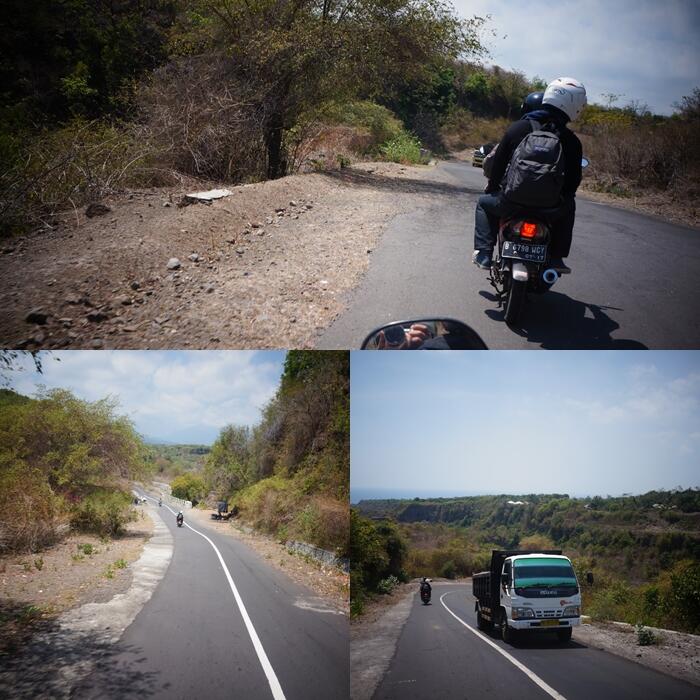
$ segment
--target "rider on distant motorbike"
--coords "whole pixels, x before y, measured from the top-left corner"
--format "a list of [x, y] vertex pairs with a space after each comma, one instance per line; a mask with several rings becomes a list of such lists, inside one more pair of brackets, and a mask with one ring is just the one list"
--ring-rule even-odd
[[183, 511], [179, 511], [176, 517], [176, 522], [177, 520], [178, 525], [182, 525], [182, 524], [184, 520], [184, 516], [182, 512]]
[[[585, 87], [577, 80], [570, 78], [558, 78], [548, 85], [543, 95], [541, 108], [527, 113], [518, 121], [510, 125], [502, 139], [493, 158], [492, 170], [484, 195], [480, 196], [476, 207], [473, 262], [481, 269], [491, 269], [493, 250], [498, 234], [499, 218], [523, 213], [524, 208], [507, 200], [501, 190], [501, 183], [514, 151], [523, 138], [532, 131], [529, 121], [534, 120], [540, 124], [553, 123], [559, 133], [564, 160], [565, 177], [560, 205], [555, 212], [549, 210], [548, 218], [553, 230], [550, 254], [550, 266], [562, 272], [570, 272], [563, 260], [569, 253], [575, 216], [575, 194], [582, 178], [582, 146], [578, 138], [565, 124], [577, 118], [587, 103]], [[528, 107], [528, 96], [523, 106]]]
[[429, 579], [423, 576], [420, 584], [420, 588], [421, 592], [428, 590], [427, 591], [430, 596], [432, 590]]

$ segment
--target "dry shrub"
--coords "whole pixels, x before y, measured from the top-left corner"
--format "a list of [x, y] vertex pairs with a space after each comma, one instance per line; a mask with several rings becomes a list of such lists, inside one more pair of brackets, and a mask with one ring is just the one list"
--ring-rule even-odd
[[697, 197], [700, 180], [700, 141], [697, 137], [697, 127], [688, 122], [673, 119], [659, 124], [602, 124], [586, 125], [582, 140], [584, 144], [584, 153], [591, 161], [590, 175], [601, 188], [632, 188], [638, 190], [653, 190], [666, 192], [676, 199]]
[[277, 535], [281, 530], [285, 530], [293, 518], [297, 508], [297, 496], [293, 493], [291, 482], [280, 477], [274, 476], [257, 482], [237, 494], [235, 499], [242, 518], [261, 531]]
[[56, 213], [70, 207], [76, 208], [89, 202], [96, 201], [126, 185], [134, 183], [140, 166], [148, 156], [148, 147], [133, 128], [104, 122], [75, 119], [60, 128], [31, 135], [24, 135], [22, 142], [17, 145], [13, 165], [0, 173], [0, 231], [7, 233], [41, 225], [51, 226]]
[[60, 518], [61, 502], [53, 493], [40, 472], [29, 470], [22, 464], [1, 464], [0, 475], [0, 552], [17, 551], [37, 551], [58, 539], [62, 523]]
[[262, 126], [265, 115], [260, 98], [252, 87], [236, 77], [236, 69], [231, 59], [213, 56], [205, 56], [172, 62], [156, 71], [140, 88], [137, 94], [137, 101], [147, 137], [157, 154], [154, 162], [164, 168], [206, 179], [224, 181], [247, 181], [264, 178], [266, 163], [266, 153]]
[[327, 550], [337, 550], [340, 556], [346, 556], [349, 545], [350, 517], [348, 504], [327, 498], [317, 496], [309, 499], [303, 509], [297, 513], [290, 531], [290, 536]]
[[500, 141], [510, 123], [506, 118], [490, 119], [478, 117], [463, 109], [455, 109], [450, 114], [439, 131], [446, 148], [450, 151], [458, 151], [470, 147], [476, 147], [485, 143], [496, 143]]
[[329, 125], [319, 122], [309, 125], [302, 129], [296, 129], [293, 133], [293, 141], [290, 145], [291, 165], [292, 172], [325, 169], [332, 169], [343, 167], [360, 156], [369, 152], [373, 144], [372, 135], [366, 131], [357, 127], [337, 125]]

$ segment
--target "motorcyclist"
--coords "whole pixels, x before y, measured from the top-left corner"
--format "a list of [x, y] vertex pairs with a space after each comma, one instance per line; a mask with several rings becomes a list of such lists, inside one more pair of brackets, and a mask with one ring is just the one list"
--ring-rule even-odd
[[430, 579], [424, 576], [421, 581], [420, 586], [421, 594], [422, 592], [427, 590], [428, 594], [430, 595], [432, 589], [430, 583]]
[[[497, 239], [499, 218], [523, 213], [527, 209], [507, 200], [501, 190], [501, 183], [514, 151], [523, 138], [532, 131], [531, 119], [541, 124], [553, 124], [560, 135], [565, 172], [560, 205], [555, 209], [547, 210], [547, 217], [552, 228], [552, 239], [550, 251], [550, 266], [562, 273], [571, 271], [562, 260], [569, 255], [575, 215], [575, 194], [582, 177], [582, 147], [578, 138], [565, 124], [577, 118], [587, 103], [585, 87], [578, 80], [571, 78], [558, 78], [549, 84], [543, 94], [541, 107], [525, 113], [523, 117], [509, 126], [498, 146], [485, 194], [479, 197], [476, 208], [473, 262], [481, 269], [490, 270], [494, 246]], [[522, 105], [524, 109], [537, 102], [536, 93], [530, 93]]]
[[182, 512], [183, 511], [179, 511], [176, 517], [176, 520], [178, 525], [182, 525], [184, 520], [184, 516]]
[[158, 504], [160, 508], [162, 505], [162, 498], [159, 498]]
[[528, 94], [524, 99], [521, 105], [521, 118], [527, 114], [536, 110], [541, 109], [543, 102], [544, 92], [536, 91]]

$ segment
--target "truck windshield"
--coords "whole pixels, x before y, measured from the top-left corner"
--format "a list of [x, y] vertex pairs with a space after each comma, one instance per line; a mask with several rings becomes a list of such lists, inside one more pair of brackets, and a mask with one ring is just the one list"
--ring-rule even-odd
[[532, 558], [531, 559], [515, 560], [514, 565], [515, 586], [525, 588], [530, 586], [537, 587], [547, 587], [578, 586], [573, 569], [569, 561], [564, 559]]

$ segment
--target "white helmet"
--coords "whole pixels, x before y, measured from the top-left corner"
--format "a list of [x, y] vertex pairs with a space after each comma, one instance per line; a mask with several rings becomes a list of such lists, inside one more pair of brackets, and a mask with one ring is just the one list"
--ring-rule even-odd
[[584, 85], [576, 79], [567, 77], [554, 79], [546, 88], [542, 102], [557, 108], [563, 112], [573, 121], [578, 117], [587, 103], [586, 92]]

